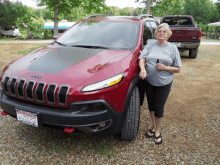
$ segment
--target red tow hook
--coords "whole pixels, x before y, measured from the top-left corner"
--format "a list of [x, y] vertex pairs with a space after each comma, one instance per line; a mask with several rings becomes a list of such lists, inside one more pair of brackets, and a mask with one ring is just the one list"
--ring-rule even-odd
[[70, 133], [74, 132], [75, 128], [74, 127], [70, 128], [69, 127], [65, 127], [64, 130], [64, 132], [69, 133]]
[[3, 111], [2, 110], [1, 115], [5, 115], [4, 116], [9, 114], [5, 111]]

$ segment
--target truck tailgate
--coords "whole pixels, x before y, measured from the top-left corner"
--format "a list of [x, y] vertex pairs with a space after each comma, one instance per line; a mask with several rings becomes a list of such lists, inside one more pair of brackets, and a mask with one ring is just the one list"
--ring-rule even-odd
[[200, 28], [194, 27], [174, 27], [170, 26], [170, 27], [172, 31], [172, 35], [169, 39], [169, 42], [200, 42], [200, 36], [199, 38]]

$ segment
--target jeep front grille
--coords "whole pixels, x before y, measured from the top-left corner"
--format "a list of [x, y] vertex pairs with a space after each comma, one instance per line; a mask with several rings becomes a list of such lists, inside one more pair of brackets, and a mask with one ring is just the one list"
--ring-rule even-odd
[[4, 78], [3, 82], [3, 86], [6, 94], [9, 94], [8, 85], [10, 77], [8, 77], [8, 76]]
[[26, 90], [27, 98], [32, 101], [34, 100], [33, 91], [33, 90], [35, 83], [34, 81], [29, 81], [27, 85]]
[[54, 84], [49, 84], [47, 90], [46, 94], [48, 103], [51, 104], [55, 104], [55, 96], [56, 86], [58, 85]]
[[39, 83], [36, 89], [36, 97], [38, 102], [42, 102], [43, 104], [44, 100], [44, 88], [46, 83]]
[[23, 79], [22, 78], [18, 84], [17, 88], [19, 97], [24, 99], [24, 86], [26, 81]]
[[58, 93], [58, 101], [60, 105], [65, 105], [67, 100], [67, 94], [69, 90], [70, 87], [68, 86], [61, 86]]
[[[3, 87], [6, 94], [9, 95], [9, 94], [14, 97], [18, 97], [22, 99], [27, 99], [30, 101], [34, 101], [36, 97], [36, 99], [38, 103], [44, 103], [46, 102], [52, 105], [55, 105], [56, 103], [61, 106], [65, 106], [67, 104], [68, 94], [70, 87], [71, 86], [66, 85], [62, 85], [60, 86], [58, 91], [56, 95], [57, 88], [57, 84], [52, 83], [47, 86], [45, 82], [41, 82], [37, 83], [37, 86], [35, 81], [31, 80], [27, 82], [26, 81], [25, 79], [21, 79], [19, 80], [16, 78], [11, 78], [8, 76], [6, 76], [3, 81]], [[45, 97], [46, 95], [46, 100], [44, 99]], [[34, 91], [35, 88], [35, 92]]]
[[17, 80], [17, 78], [12, 78], [12, 79], [9, 86], [11, 88], [9, 88], [12, 95], [15, 96], [16, 96], [15, 87]]

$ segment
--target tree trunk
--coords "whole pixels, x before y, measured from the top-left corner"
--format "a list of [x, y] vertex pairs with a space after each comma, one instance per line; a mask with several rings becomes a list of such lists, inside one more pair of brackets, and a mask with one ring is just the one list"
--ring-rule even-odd
[[145, 4], [146, 2], [146, 14], [150, 14], [150, 6], [151, 0], [146, 0]]
[[58, 20], [59, 22], [58, 17], [58, 3], [55, 4], [54, 17], [54, 36], [58, 36]]

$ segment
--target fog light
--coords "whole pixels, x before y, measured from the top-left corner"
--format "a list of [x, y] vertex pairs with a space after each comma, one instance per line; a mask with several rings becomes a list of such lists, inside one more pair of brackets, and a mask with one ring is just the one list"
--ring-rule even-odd
[[84, 104], [80, 105], [80, 110], [83, 111], [95, 111], [93, 112], [97, 111], [100, 111], [105, 110], [105, 105], [104, 107], [103, 103], [101, 103], [97, 102], [97, 103]]
[[89, 107], [89, 104], [83, 104], [85, 105], [81, 105], [81, 111], [87, 110], [91, 109]]
[[105, 122], [103, 122], [98, 125], [103, 128], [104, 127], [106, 126]]

